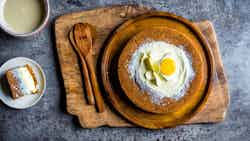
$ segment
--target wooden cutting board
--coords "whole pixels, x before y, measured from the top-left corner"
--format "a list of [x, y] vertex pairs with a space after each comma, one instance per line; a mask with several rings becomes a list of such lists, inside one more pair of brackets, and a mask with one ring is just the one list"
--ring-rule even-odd
[[[123, 22], [130, 18], [152, 11], [153, 9], [139, 5], [127, 5], [125, 6], [116, 6], [104, 8], [99, 8], [97, 9], [64, 15], [58, 18], [55, 23], [56, 46], [58, 54], [60, 66], [66, 92], [67, 110], [69, 113], [78, 117], [81, 125], [84, 128], [94, 128], [102, 126], [119, 127], [130, 127], [134, 125], [121, 117], [111, 106], [108, 102], [107, 94], [105, 94], [104, 90], [102, 91], [105, 98], [106, 105], [105, 106], [106, 111], [102, 113], [97, 113], [95, 107], [87, 104], [85, 97], [84, 89], [77, 56], [74, 51], [68, 40], [68, 33], [74, 24], [80, 22], [86, 22], [94, 25], [97, 31], [97, 38], [94, 44], [94, 51], [95, 61], [100, 61], [100, 57], [99, 55], [105, 46], [105, 42], [112, 31]], [[217, 41], [216, 36], [212, 23], [208, 21], [204, 21], [195, 23], [201, 30], [211, 45], [214, 55], [216, 63], [216, 70], [217, 74], [214, 76], [216, 81], [214, 84], [212, 93], [211, 93], [207, 103], [201, 111], [190, 120], [185, 123], [186, 124], [219, 122], [225, 119], [226, 114], [229, 103], [228, 87], [219, 50], [219, 46]], [[99, 70], [101, 66], [97, 66], [97, 76], [101, 77]], [[99, 81], [100, 85], [101, 81]]]

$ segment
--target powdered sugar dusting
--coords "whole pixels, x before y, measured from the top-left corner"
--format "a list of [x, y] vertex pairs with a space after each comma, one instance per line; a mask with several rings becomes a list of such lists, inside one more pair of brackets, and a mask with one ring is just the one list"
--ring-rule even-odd
[[[178, 47], [174, 45], [167, 43], [163, 41], [149, 41], [151, 42], [146, 42], [139, 47], [135, 52], [132, 57], [129, 63], [128, 68], [130, 75], [131, 79], [133, 79], [139, 86], [142, 91], [146, 91], [150, 96], [153, 103], [158, 104], [162, 104], [162, 99], [167, 97], [172, 98], [177, 100], [184, 96], [186, 92], [187, 88], [189, 88], [190, 83], [193, 79], [195, 75], [192, 66], [192, 60], [191, 56], [187, 54], [181, 46]], [[176, 61], [177, 67], [176, 73], [171, 78], [166, 80], [162, 78], [156, 80], [159, 80], [160, 84], [156, 86], [151, 84], [144, 76], [146, 70], [144, 65], [142, 62], [142, 55], [147, 53], [151, 53], [153, 61], [157, 64], [163, 56], [167, 55], [171, 57]], [[154, 72], [160, 76], [159, 72]]]

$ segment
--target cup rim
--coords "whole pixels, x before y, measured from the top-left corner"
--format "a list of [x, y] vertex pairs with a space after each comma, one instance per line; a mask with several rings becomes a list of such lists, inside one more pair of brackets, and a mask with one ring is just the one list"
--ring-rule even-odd
[[[15, 37], [27, 37], [32, 36], [40, 32], [46, 25], [49, 19], [50, 13], [50, 7], [49, 0], [42, 0], [44, 5], [45, 12], [45, 16], [44, 16], [42, 21], [40, 25], [32, 31], [30, 32], [25, 33], [21, 33], [15, 32], [7, 28], [1, 20], [0, 22], [0, 26], [2, 30], [11, 35]], [[4, 8], [4, 5], [3, 6]]]

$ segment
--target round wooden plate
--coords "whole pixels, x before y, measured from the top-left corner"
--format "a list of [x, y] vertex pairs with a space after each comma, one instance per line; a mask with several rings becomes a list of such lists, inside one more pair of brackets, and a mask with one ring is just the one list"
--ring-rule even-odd
[[[166, 114], [170, 112], [176, 112], [183, 106], [188, 105], [188, 103], [196, 102], [197, 97], [202, 94], [206, 86], [207, 82], [207, 64], [204, 52], [200, 46], [194, 43], [182, 34], [176, 30], [173, 30], [169, 28], [163, 27], [154, 28], [146, 29], [140, 32], [136, 35], [130, 40], [128, 42], [126, 46], [123, 50], [119, 58], [118, 69], [118, 75], [120, 82], [120, 84], [128, 98], [137, 106], [142, 109], [148, 112], [156, 113], [161, 114]], [[177, 100], [170, 98], [166, 98], [162, 99], [160, 103], [154, 103], [150, 95], [147, 91], [142, 91], [137, 83], [130, 76], [128, 66], [132, 57], [134, 53], [143, 43], [152, 41], [164, 41], [168, 43], [176, 45], [178, 47], [180, 47], [191, 56], [192, 60], [192, 66], [195, 72], [195, 76], [190, 84], [190, 86], [186, 91], [185, 95], [181, 98]]]
[[[194, 116], [197, 112], [201, 110], [207, 100], [209, 91], [211, 91], [211, 83], [213, 82], [215, 71], [213, 55], [209, 45], [205, 38], [202, 34], [200, 30], [191, 22], [183, 18], [169, 13], [161, 12], [153, 12], [129, 20], [124, 23], [114, 31], [111, 37], [108, 41], [107, 45], [103, 53], [101, 70], [102, 76], [102, 80], [109, 99], [115, 109], [124, 117], [128, 120], [138, 125], [146, 128], [157, 129], [167, 127], [172, 127], [180, 124]], [[207, 74], [206, 86], [204, 90], [199, 92], [191, 102], [187, 102], [184, 106], [179, 107], [177, 111], [172, 111], [165, 114], [155, 114], [142, 110], [133, 104], [127, 97], [121, 87], [119, 82], [118, 75], [118, 58], [126, 44], [133, 36], [142, 31], [146, 29], [156, 28], [159, 27], [164, 27], [176, 30], [181, 33], [185, 35], [185, 37], [192, 41], [199, 48], [203, 50], [205, 56], [208, 69]]]

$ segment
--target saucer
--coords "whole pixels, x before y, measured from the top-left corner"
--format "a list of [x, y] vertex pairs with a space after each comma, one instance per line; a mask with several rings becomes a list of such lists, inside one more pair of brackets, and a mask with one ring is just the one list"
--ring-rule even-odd
[[[44, 94], [46, 87], [46, 81], [45, 74], [40, 65], [36, 62], [28, 58], [22, 57], [18, 57], [9, 60], [3, 64], [0, 68], [0, 99], [3, 103], [12, 108], [17, 109], [25, 109], [34, 106], [41, 98]], [[32, 68], [37, 79], [38, 83], [38, 87], [41, 92], [40, 94], [28, 95], [26, 95], [17, 99], [14, 100], [11, 96], [11, 92], [9, 88], [8, 87], [8, 83], [4, 76], [9, 69], [12, 69], [17, 67], [26, 65], [26, 64], [30, 65]]]

